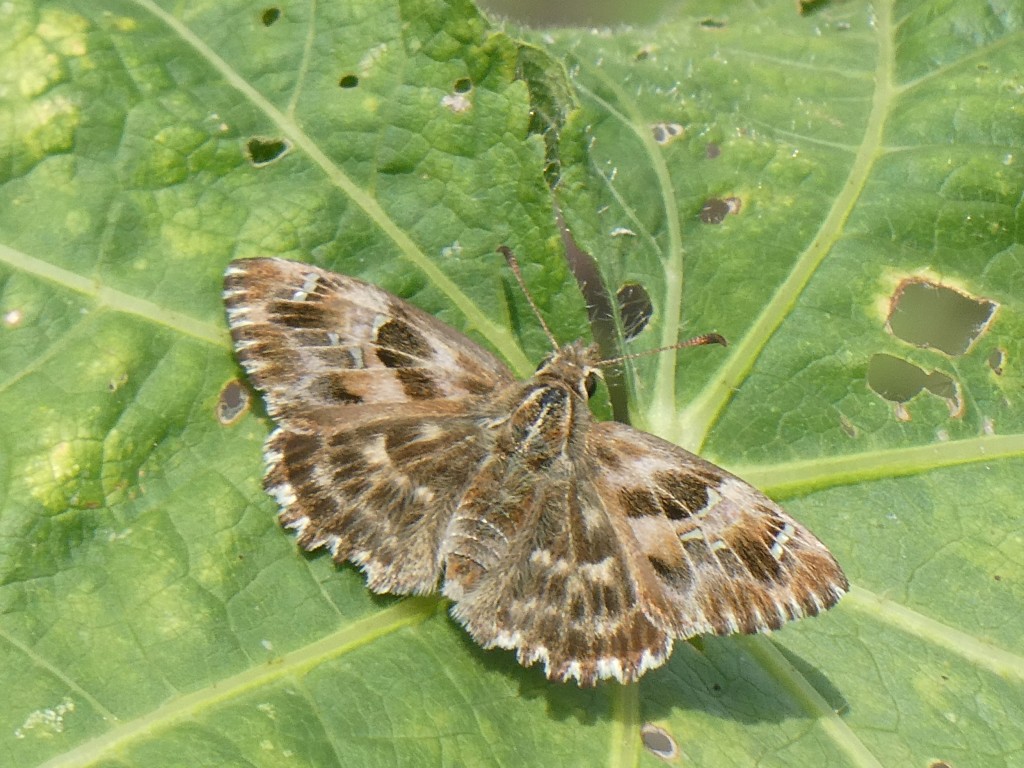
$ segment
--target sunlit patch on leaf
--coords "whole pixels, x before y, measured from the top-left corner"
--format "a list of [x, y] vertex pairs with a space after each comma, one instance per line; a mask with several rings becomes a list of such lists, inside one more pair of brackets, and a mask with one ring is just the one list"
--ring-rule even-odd
[[51, 737], [65, 731], [65, 717], [74, 712], [76, 708], [74, 701], [68, 697], [64, 697], [61, 702], [52, 707], [31, 712], [22, 725], [13, 732], [16, 739], [24, 739], [31, 735], [38, 737]]
[[468, 97], [463, 93], [446, 94], [441, 100], [441, 104], [456, 114], [460, 114], [466, 112], [471, 108], [472, 103]]

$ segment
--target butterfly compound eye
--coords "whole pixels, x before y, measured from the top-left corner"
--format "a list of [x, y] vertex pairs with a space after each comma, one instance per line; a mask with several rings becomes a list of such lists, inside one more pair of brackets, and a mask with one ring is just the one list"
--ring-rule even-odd
[[587, 397], [589, 398], [593, 396], [597, 388], [598, 377], [594, 372], [590, 372], [586, 375], [584, 384]]

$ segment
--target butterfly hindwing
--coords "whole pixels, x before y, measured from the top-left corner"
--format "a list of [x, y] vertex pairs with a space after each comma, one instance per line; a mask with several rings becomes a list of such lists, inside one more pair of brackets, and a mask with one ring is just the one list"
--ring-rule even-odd
[[788, 620], [815, 614], [833, 605], [848, 588], [848, 582], [834, 558], [817, 538], [751, 485], [675, 445], [625, 425], [609, 422], [594, 424], [588, 435], [588, 452], [601, 467], [591, 475], [623, 536], [630, 535], [637, 541], [651, 570], [676, 612], [675, 624], [678, 638], [707, 633], [759, 632], [777, 628]]

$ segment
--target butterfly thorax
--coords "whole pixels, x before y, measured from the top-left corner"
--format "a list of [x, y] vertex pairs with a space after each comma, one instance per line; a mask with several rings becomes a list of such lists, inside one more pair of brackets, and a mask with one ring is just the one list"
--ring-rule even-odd
[[569, 458], [579, 449], [591, 417], [587, 403], [600, 373], [592, 364], [597, 355], [597, 347], [575, 342], [556, 351], [542, 362], [532, 378], [517, 385], [510, 394], [510, 416], [493, 424], [502, 432], [497, 442], [505, 445], [511, 455], [516, 455], [533, 468], [547, 466], [561, 458]]

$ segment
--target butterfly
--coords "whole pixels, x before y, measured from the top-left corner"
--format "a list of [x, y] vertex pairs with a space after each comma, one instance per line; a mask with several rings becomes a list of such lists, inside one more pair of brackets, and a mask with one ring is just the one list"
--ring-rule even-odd
[[265, 444], [265, 489], [280, 503], [280, 518], [306, 550], [327, 548], [336, 562], [350, 561], [364, 570], [368, 587], [376, 593], [421, 594], [440, 592], [451, 601], [451, 614], [482, 647], [513, 649], [521, 665], [543, 664], [547, 678], [589, 686], [604, 678], [630, 682], [665, 662], [677, 637], [766, 631], [833, 606], [849, 587], [840, 566], [819, 540], [751, 485], [674, 444], [620, 423], [595, 421], [587, 405], [600, 377], [598, 349], [578, 341], [555, 349], [528, 380], [518, 380], [493, 354], [427, 313], [372, 284], [310, 265], [273, 257], [232, 261], [226, 270], [223, 294], [236, 356], [265, 401], [276, 427]]

